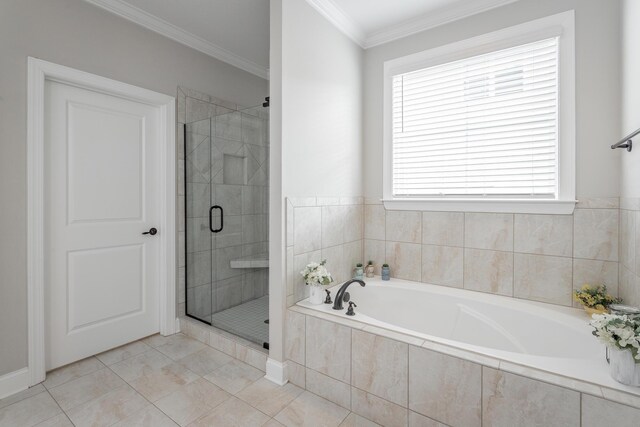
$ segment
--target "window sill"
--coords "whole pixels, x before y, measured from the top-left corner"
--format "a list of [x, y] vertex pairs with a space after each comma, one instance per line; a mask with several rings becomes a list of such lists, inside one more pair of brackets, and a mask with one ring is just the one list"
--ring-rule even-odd
[[516, 199], [481, 199], [475, 200], [461, 199], [384, 199], [382, 201], [386, 209], [391, 210], [439, 211], [469, 212], [502, 213], [545, 214], [560, 214], [569, 215], [573, 213], [577, 201], [573, 200], [538, 200]]

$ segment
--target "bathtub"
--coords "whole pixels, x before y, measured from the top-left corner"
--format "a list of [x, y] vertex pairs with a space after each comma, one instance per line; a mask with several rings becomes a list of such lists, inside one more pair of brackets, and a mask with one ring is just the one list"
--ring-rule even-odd
[[[570, 308], [459, 289], [395, 279], [384, 281], [376, 277], [365, 279], [366, 288], [354, 283], [348, 289], [352, 300], [357, 304], [356, 316], [346, 316], [346, 310], [335, 311], [330, 304], [311, 305], [307, 299], [296, 303], [308, 313], [317, 312], [320, 317], [339, 322], [356, 322], [364, 324], [364, 330], [388, 331], [401, 337], [406, 342], [419, 344], [448, 354], [497, 367], [510, 367], [513, 372], [535, 372], [538, 378], [564, 385], [574, 384], [573, 380], [581, 381], [584, 391], [597, 390], [602, 386], [639, 395], [640, 390], [621, 385], [610, 378], [605, 357], [605, 349], [591, 333], [592, 329], [588, 324], [589, 318], [582, 309]], [[330, 289], [333, 300], [339, 285]], [[519, 367], [532, 369], [519, 371]], [[547, 378], [546, 373], [555, 374]]]

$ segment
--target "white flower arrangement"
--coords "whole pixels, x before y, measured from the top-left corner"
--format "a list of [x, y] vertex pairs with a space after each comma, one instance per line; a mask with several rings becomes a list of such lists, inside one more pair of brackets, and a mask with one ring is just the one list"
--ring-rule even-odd
[[607, 314], [594, 314], [589, 324], [594, 328], [593, 335], [599, 338], [607, 347], [630, 351], [636, 363], [640, 363], [640, 317], [635, 316]]
[[300, 273], [304, 278], [306, 284], [309, 285], [317, 284], [318, 285], [327, 285], [333, 282], [333, 278], [326, 268], [326, 260], [324, 260], [319, 263], [315, 262], [309, 263]]

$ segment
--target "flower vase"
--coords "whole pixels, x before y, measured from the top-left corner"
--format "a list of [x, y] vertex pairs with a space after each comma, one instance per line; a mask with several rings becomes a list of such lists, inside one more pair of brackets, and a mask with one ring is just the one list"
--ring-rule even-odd
[[323, 286], [319, 284], [315, 283], [313, 284], [309, 284], [310, 288], [310, 295], [309, 300], [312, 305], [319, 305], [323, 303], [324, 299], [324, 297]]
[[636, 363], [630, 350], [622, 350], [618, 348], [609, 348], [609, 368], [611, 377], [615, 380], [626, 385], [640, 387], [640, 363]]

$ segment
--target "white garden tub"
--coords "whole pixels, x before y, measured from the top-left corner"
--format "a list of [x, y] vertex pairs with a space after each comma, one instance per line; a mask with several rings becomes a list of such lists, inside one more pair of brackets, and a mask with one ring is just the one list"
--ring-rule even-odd
[[[384, 281], [377, 277], [365, 279], [366, 287], [354, 283], [347, 289], [357, 306], [354, 317], [346, 316], [346, 309], [336, 312], [330, 304], [311, 305], [308, 300], [301, 301], [297, 305], [317, 312], [322, 317], [339, 321], [348, 319], [370, 325], [369, 329], [381, 328], [399, 333], [412, 339], [424, 340], [428, 348], [430, 343], [451, 354], [475, 360], [474, 355], [494, 361], [494, 366], [506, 366], [511, 363], [517, 372], [516, 366], [529, 367], [542, 372], [555, 374], [568, 380], [557, 382], [567, 386], [574, 380], [638, 394], [640, 390], [623, 386], [610, 378], [604, 355], [605, 349], [591, 333], [592, 329], [588, 324], [589, 318], [583, 310], [446, 287], [395, 279]], [[333, 300], [339, 285], [330, 289]]]

